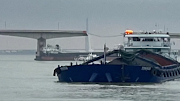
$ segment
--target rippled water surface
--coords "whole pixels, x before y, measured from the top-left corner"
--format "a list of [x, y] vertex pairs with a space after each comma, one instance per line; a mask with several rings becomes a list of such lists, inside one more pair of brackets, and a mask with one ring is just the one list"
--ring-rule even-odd
[[62, 61], [64, 62], [54, 61], [35, 61], [33, 60], [35, 56], [31, 55], [1, 55], [0, 58], [0, 101], [38, 101], [179, 101], [180, 97], [180, 80], [171, 81], [160, 84], [103, 84], [87, 84], [67, 83], [63, 83], [57, 82], [57, 77], [52, 77], [53, 70], [59, 65], [68, 65], [69, 62]]

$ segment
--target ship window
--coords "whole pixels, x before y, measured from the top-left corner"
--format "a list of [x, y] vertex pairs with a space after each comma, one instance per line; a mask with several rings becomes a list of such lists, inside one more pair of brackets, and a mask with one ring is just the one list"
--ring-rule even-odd
[[143, 38], [142, 41], [154, 41], [154, 38]]
[[164, 38], [164, 42], [168, 42], [168, 39], [166, 38]]
[[157, 38], [157, 41], [161, 41], [161, 38]]
[[133, 41], [137, 41], [137, 37], [133, 37]]
[[140, 41], [140, 38], [138, 37], [133, 37], [133, 41]]
[[129, 41], [131, 41], [133, 39], [129, 37], [128, 40]]
[[160, 39], [159, 38], [155, 38], [152, 40], [156, 41], [160, 41]]

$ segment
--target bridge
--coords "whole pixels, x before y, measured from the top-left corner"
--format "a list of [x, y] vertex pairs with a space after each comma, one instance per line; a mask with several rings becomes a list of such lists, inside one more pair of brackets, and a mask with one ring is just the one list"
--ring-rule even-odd
[[[23, 37], [35, 39], [37, 40], [37, 46], [36, 59], [38, 56], [39, 58], [43, 49], [43, 47], [46, 47], [46, 40], [49, 39], [56, 38], [69, 37], [86, 36], [85, 39], [86, 43], [85, 46], [86, 51], [89, 51], [89, 46], [90, 42], [89, 44], [88, 39], [87, 35], [88, 36], [86, 31], [79, 31], [71, 30], [73, 31], [67, 30], [0, 30], [0, 35], [14, 36], [19, 37]], [[166, 33], [164, 34], [169, 34], [171, 38], [180, 38], [180, 33]]]
[[46, 45], [46, 40], [49, 39], [55, 38], [70, 37], [84, 36], [88, 36], [87, 35], [86, 31], [77, 31], [73, 30], [75, 31], [65, 30], [0, 30], [0, 35], [14, 36], [19, 37], [23, 37], [35, 39], [37, 40], [37, 50], [36, 57], [40, 56], [40, 52], [42, 51], [43, 47], [47, 46]]

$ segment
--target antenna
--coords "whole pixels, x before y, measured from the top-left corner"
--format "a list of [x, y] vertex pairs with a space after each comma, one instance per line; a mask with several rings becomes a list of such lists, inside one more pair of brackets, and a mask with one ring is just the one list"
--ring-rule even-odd
[[155, 28], [157, 32], [157, 23], [155, 23]]
[[86, 20], [86, 32], [89, 33], [88, 28], [88, 17]]
[[156, 31], [160, 32], [159, 31], [159, 25], [156, 21], [155, 25]]
[[107, 52], [106, 42], [104, 45], [104, 64], [106, 64], [106, 50]]

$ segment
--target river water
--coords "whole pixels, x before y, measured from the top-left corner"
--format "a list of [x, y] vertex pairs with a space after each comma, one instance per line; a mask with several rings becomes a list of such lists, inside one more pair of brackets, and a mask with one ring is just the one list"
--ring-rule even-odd
[[159, 84], [122, 84], [116, 85], [110, 84], [106, 85], [100, 84], [92, 84], [62, 83], [56, 81], [58, 81], [57, 77], [52, 76], [54, 68], [58, 65], [69, 65], [70, 62], [62, 61], [64, 62], [56, 61], [34, 61], [34, 55], [0, 55], [0, 101], [179, 101], [180, 97], [180, 80], [176, 80], [163, 83]]

